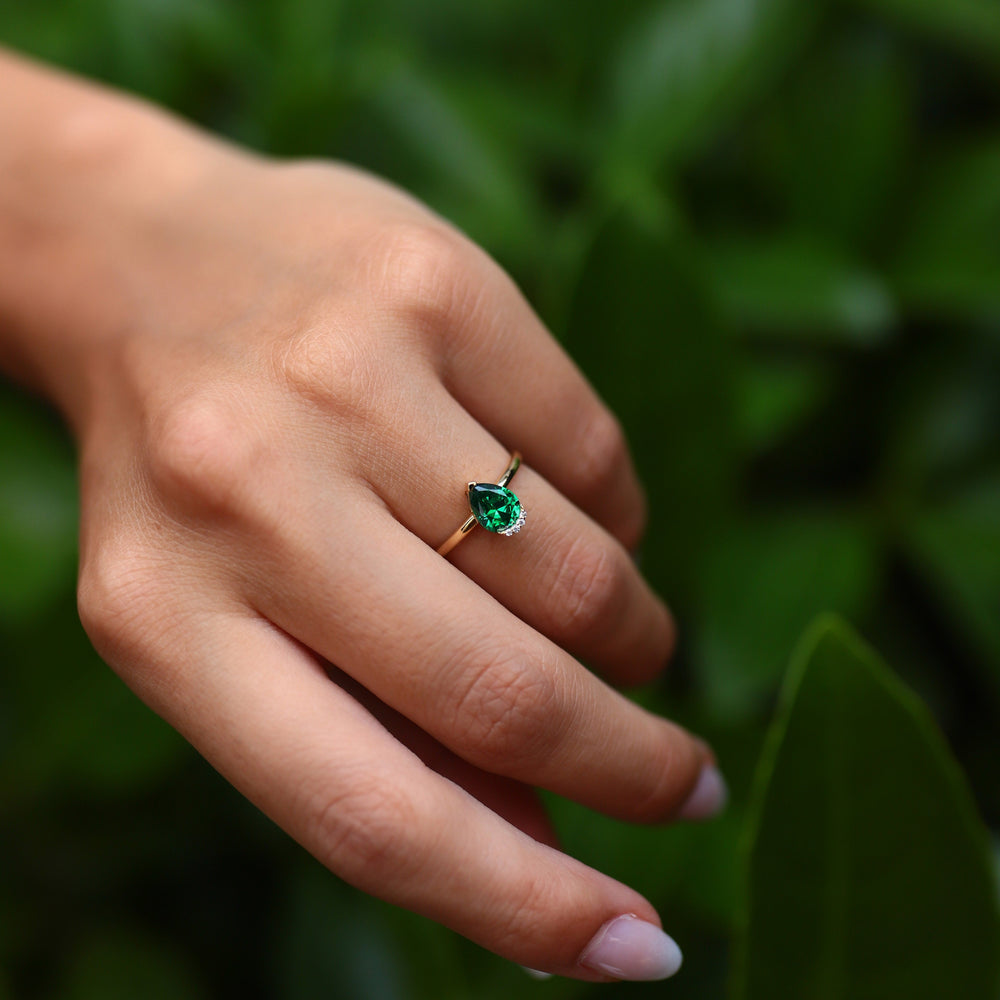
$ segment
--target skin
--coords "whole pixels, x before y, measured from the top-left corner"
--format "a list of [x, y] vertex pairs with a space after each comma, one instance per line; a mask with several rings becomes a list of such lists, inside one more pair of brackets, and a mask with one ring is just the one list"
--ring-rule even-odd
[[[584, 947], [607, 920], [629, 912], [658, 925], [654, 907], [635, 891], [562, 854], [534, 790], [543, 787], [626, 821], [669, 821], [691, 793], [710, 754], [700, 740], [624, 698], [611, 685], [645, 681], [661, 670], [675, 641], [672, 619], [628, 555], [643, 531], [644, 503], [620, 427], [497, 265], [453, 228], [402, 192], [355, 169], [330, 163], [275, 163], [227, 146], [140, 103], [0, 53], [0, 364], [60, 407], [80, 446], [82, 516], [79, 603], [83, 626], [109, 665], [238, 788], [328, 867], [359, 888], [432, 917], [512, 961], [583, 980], [602, 978], [577, 964]], [[465, 482], [499, 477], [514, 446], [526, 461], [512, 484], [529, 512], [525, 530], [508, 540], [476, 528], [446, 561], [434, 550], [466, 517]]]

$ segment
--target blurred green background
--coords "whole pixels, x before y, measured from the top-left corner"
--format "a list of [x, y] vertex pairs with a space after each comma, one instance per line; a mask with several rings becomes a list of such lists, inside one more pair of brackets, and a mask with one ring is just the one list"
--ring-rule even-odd
[[676, 609], [684, 634], [670, 677], [638, 697], [712, 739], [734, 792], [729, 813], [702, 829], [634, 829], [553, 801], [567, 850], [647, 893], [686, 952], [683, 974], [667, 985], [593, 987], [561, 980], [544, 984], [428, 922], [375, 902], [339, 884], [248, 805], [96, 660], [74, 616], [75, 498], [72, 447], [50, 413], [9, 386], [0, 395], [0, 994], [22, 998], [498, 998], [512, 995], [724, 997], [741, 888], [740, 846], [751, 779], [793, 645], [814, 613], [834, 609], [852, 621], [928, 704], [958, 759], [989, 828], [1000, 830], [1000, 11], [994, 0], [633, 0], [544, 3], [512, 0], [0, 0], [0, 42], [146, 96], [238, 141], [275, 155], [343, 157], [406, 186], [488, 249], [509, 272], [625, 422], [653, 502], [643, 568]]

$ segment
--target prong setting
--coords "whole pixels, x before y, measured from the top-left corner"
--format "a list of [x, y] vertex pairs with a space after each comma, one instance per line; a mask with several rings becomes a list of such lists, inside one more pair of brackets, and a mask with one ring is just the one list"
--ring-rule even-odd
[[516, 520], [512, 525], [500, 532], [500, 534], [509, 537], [514, 534], [518, 533], [525, 522], [526, 509], [523, 504], [520, 507], [520, 511]]

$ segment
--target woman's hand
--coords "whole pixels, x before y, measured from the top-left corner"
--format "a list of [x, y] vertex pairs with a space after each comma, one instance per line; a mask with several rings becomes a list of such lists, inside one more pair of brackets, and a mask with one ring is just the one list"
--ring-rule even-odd
[[[31, 365], [63, 405], [80, 440], [82, 462], [81, 617], [98, 650], [143, 699], [181, 731], [230, 781], [338, 875], [369, 893], [424, 913], [520, 964], [579, 978], [647, 978], [671, 973], [679, 960], [651, 905], [636, 892], [562, 854], [532, 787], [546, 788], [616, 817], [639, 822], [704, 817], [722, 805], [723, 787], [703, 743], [628, 701], [579, 663], [583, 659], [611, 683], [643, 681], [661, 669], [675, 640], [671, 616], [641, 579], [628, 552], [643, 531], [644, 502], [618, 425], [499, 268], [478, 248], [403, 193], [357, 171], [334, 165], [266, 163], [159, 120], [145, 145], [170, 168], [144, 181], [118, 152], [90, 158], [92, 175], [111, 169], [109, 190], [42, 227], [41, 243], [70, 229], [88, 254], [31, 323], [73, 327], [64, 355], [50, 346]], [[465, 483], [496, 480], [516, 447], [525, 460], [512, 485], [528, 511], [525, 529], [508, 539], [477, 528], [446, 560], [434, 551], [468, 515]], [[87, 148], [117, 149], [105, 135]]]

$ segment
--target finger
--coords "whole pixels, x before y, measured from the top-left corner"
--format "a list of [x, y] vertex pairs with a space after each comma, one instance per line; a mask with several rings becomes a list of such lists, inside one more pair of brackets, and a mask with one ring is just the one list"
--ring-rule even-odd
[[443, 376], [450, 393], [496, 438], [521, 451], [527, 462], [564, 494], [629, 548], [635, 548], [644, 530], [646, 513], [645, 499], [620, 424], [566, 353], [548, 332], [513, 283], [495, 264], [476, 251], [480, 266], [463, 270], [482, 284], [477, 295], [454, 296], [459, 306], [447, 320], [449, 336], [444, 346]]
[[518, 619], [396, 521], [384, 508], [371, 503], [344, 509], [334, 529], [287, 537], [253, 575], [257, 582], [248, 600], [268, 618], [358, 681], [474, 766], [562, 794], [621, 818], [652, 821], [672, 817], [695, 788], [705, 756], [704, 748], [682, 729], [639, 708], [606, 685], [550, 641]]
[[[307, 652], [266, 623], [243, 616], [200, 615], [175, 632], [170, 652], [147, 650], [139, 663], [119, 660], [118, 667], [161, 714], [169, 719], [225, 777], [328, 867], [356, 887], [433, 918], [517, 963], [581, 979], [608, 978], [578, 963], [592, 939], [606, 940], [608, 920], [635, 913], [654, 936], [658, 919], [651, 905], [636, 892], [517, 831], [452, 783], [433, 773], [401, 746], [355, 700], [331, 682]], [[170, 685], [150, 680], [170, 676]]]
[[[651, 590], [622, 545], [551, 486], [529, 466], [523, 463], [510, 485], [524, 504], [527, 516], [523, 530], [509, 539], [475, 528], [448, 558], [517, 616], [619, 684], [644, 682], [662, 670], [673, 648], [676, 630], [668, 609]], [[436, 548], [470, 515], [465, 485], [470, 481], [496, 482], [510, 456], [429, 374], [425, 378], [413, 377], [410, 389], [395, 400], [391, 420], [385, 420], [375, 431], [382, 447], [370, 456], [368, 479], [402, 524]]]
[[352, 678], [328, 663], [326, 670], [331, 679], [369, 711], [393, 737], [416, 754], [427, 767], [463, 788], [494, 812], [536, 840], [557, 848], [560, 841], [536, 790], [521, 782], [484, 771], [466, 762], [403, 716], [376, 698]]

